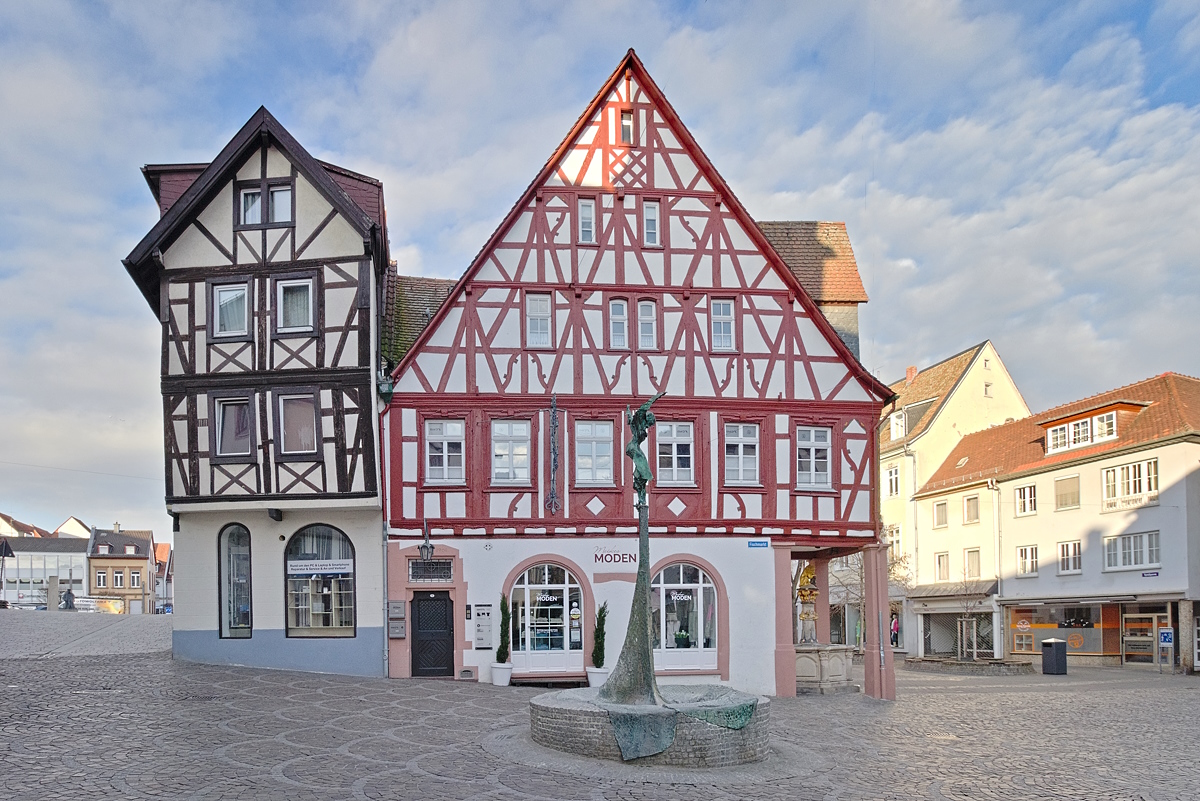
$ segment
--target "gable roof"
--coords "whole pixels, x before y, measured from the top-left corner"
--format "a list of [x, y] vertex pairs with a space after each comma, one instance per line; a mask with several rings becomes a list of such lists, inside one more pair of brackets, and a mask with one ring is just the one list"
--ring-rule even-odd
[[[924, 495], [978, 482], [990, 478], [1007, 478], [1054, 468], [1189, 435], [1200, 435], [1200, 379], [1173, 373], [1165, 373], [1159, 376], [1066, 404], [1026, 418], [964, 436], [917, 495]], [[1137, 412], [1118, 419], [1117, 439], [1047, 455], [1044, 423], [1091, 409], [1101, 408], [1122, 401], [1143, 404]]]
[[[124, 553], [125, 546], [130, 545], [136, 546], [138, 550], [135, 556], [151, 560], [155, 555], [152, 530], [130, 530], [122, 529], [118, 531], [106, 530], [93, 528], [91, 537], [88, 543], [88, 551], [89, 557], [125, 557], [132, 556]], [[98, 544], [110, 544], [114, 550], [106, 555], [99, 554], [97, 548]]]
[[928, 403], [925, 407], [912, 410], [906, 422], [905, 436], [892, 440], [890, 426], [883, 425], [879, 434], [879, 445], [881, 452], [916, 439], [928, 429], [947, 400], [961, 381], [971, 365], [991, 340], [986, 340], [974, 346], [951, 356], [918, 372], [911, 384], [904, 379], [891, 383], [890, 387], [896, 394], [892, 407], [896, 410]]
[[[275, 144], [317, 190], [377, 252], [376, 265], [381, 272], [386, 263], [386, 237], [381, 225], [370, 217], [333, 178], [333, 174], [304, 149], [265, 107], [260, 107], [212, 162], [208, 164], [169, 206], [158, 221], [122, 262], [157, 315], [159, 307], [158, 266], [153, 255], [166, 249], [186, 229], [192, 215], [206, 206], [253, 150], [259, 148], [264, 140]], [[160, 177], [167, 165], [148, 165], [147, 181], [162, 210], [163, 201]], [[194, 168], [201, 165], [179, 165], [183, 168]]]
[[758, 221], [757, 225], [768, 241], [816, 303], [864, 303], [868, 301], [844, 222], [802, 221]]
[[53, 533], [34, 525], [25, 523], [16, 519], [9, 515], [0, 513], [0, 519], [2, 519], [22, 536], [27, 537], [51, 538], [55, 537]]
[[72, 537], [56, 538], [28, 537], [10, 537], [0, 538], [8, 543], [12, 551], [16, 553], [87, 553], [88, 541], [81, 538]]
[[[826, 340], [868, 392], [885, 401], [894, 395], [892, 391], [865, 369], [836, 332], [792, 271], [784, 262], [697, 143], [631, 47], [585, 108], [567, 134], [474, 258], [467, 270], [450, 291], [450, 297], [457, 296], [529, 204], [539, 187], [543, 185], [619, 81], [627, 72], [635, 77], [666, 123], [718, 195], [786, 285], [792, 290]], [[411, 359], [434, 327], [428, 324], [404, 355], [403, 362]], [[399, 364], [393, 371], [393, 378], [399, 378], [405, 364]], [[450, 304], [444, 303], [434, 319], [440, 319]]]

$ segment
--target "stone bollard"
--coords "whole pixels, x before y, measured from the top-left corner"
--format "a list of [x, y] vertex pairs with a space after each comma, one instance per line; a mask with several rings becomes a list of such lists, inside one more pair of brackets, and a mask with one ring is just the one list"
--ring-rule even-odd
[[58, 611], [59, 597], [59, 580], [56, 575], [47, 577], [47, 594], [46, 609], [49, 613]]

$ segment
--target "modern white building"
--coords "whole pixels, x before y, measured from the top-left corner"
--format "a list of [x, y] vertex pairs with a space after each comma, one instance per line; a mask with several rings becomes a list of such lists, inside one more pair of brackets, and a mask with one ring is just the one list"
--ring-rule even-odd
[[[1197, 620], [1194, 602], [1200, 598], [1200, 379], [1169, 373], [965, 437], [917, 496], [919, 517], [953, 535], [953, 546], [945, 546], [951, 582], [968, 549], [978, 549], [981, 576], [997, 570], [1000, 641], [1006, 653], [1040, 655], [1040, 641], [1050, 637], [1065, 639], [1070, 660], [1115, 664], [1150, 663], [1154, 656], [1157, 630], [1172, 629], [1178, 663], [1189, 670], [1196, 665]], [[979, 519], [969, 537], [963, 515]]]

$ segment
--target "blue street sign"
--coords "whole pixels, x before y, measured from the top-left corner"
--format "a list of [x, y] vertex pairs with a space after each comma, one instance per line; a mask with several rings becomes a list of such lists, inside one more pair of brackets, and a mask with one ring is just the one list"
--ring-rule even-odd
[[1159, 642], [1160, 646], [1166, 646], [1173, 645], [1174, 641], [1173, 632], [1173, 628], [1161, 628], [1159, 631]]
[[747, 544], [749, 548], [765, 548], [769, 547], [769, 541], [765, 540], [749, 540]]

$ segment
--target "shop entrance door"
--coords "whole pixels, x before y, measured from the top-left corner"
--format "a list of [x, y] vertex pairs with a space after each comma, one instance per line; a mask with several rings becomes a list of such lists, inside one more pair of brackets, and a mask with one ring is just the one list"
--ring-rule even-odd
[[454, 675], [453, 604], [447, 591], [437, 592], [417, 592], [412, 602], [412, 676], [417, 677], [450, 677]]
[[1153, 664], [1156, 645], [1156, 627], [1166, 627], [1170, 625], [1168, 614], [1124, 614], [1122, 620], [1122, 664]]

